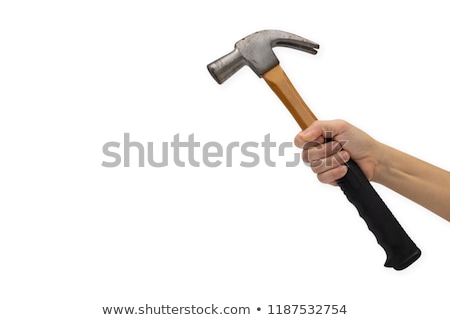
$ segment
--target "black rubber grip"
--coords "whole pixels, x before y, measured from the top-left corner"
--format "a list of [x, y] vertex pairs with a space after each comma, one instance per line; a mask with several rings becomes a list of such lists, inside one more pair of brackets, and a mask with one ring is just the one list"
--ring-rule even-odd
[[359, 167], [351, 158], [346, 164], [348, 168], [348, 172], [344, 177], [336, 181], [348, 199], [357, 209], [360, 215], [365, 221], [369, 229], [375, 236], [378, 242], [388, 255], [384, 267], [392, 267], [396, 270], [401, 270], [406, 268], [414, 262], [420, 257], [421, 252], [402, 227], [378, 194]]

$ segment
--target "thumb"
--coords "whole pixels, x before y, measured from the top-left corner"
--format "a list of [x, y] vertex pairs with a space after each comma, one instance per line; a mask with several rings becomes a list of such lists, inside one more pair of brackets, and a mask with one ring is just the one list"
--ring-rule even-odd
[[297, 147], [302, 148], [303, 148], [306, 143], [313, 142], [323, 143], [324, 141], [324, 121], [315, 121], [313, 124], [306, 129], [302, 131], [295, 137], [294, 142]]

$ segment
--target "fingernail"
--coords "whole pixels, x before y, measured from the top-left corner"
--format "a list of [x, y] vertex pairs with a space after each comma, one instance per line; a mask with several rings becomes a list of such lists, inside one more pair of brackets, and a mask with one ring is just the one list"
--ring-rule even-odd
[[342, 159], [346, 162], [350, 159], [350, 156], [348, 152], [346, 151], [340, 151], [340, 155]]

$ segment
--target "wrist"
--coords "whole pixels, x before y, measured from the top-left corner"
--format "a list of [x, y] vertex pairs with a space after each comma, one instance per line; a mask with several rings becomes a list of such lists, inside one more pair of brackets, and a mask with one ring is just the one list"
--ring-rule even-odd
[[372, 181], [385, 185], [387, 184], [386, 177], [391, 176], [392, 164], [392, 155], [393, 149], [386, 145], [377, 141], [375, 151], [373, 157], [375, 165], [374, 175]]

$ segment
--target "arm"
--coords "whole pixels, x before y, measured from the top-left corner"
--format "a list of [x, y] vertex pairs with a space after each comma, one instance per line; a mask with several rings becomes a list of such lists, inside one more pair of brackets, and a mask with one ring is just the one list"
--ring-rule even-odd
[[[369, 180], [382, 184], [430, 210], [450, 222], [450, 173], [444, 170], [404, 153], [379, 142], [357, 128], [342, 120], [333, 121], [317, 121], [308, 128], [297, 135], [294, 143], [299, 147], [304, 148], [303, 155], [303, 160], [311, 165], [313, 171], [321, 182], [335, 185], [334, 181], [344, 176], [347, 169], [342, 164], [351, 157], [360, 167]], [[334, 141], [324, 144], [324, 136], [331, 136]]]
[[382, 151], [378, 166], [379, 173], [374, 181], [379, 183], [397, 192], [437, 214], [450, 222], [450, 173], [442, 169], [385, 145], [381, 144], [378, 146]]

